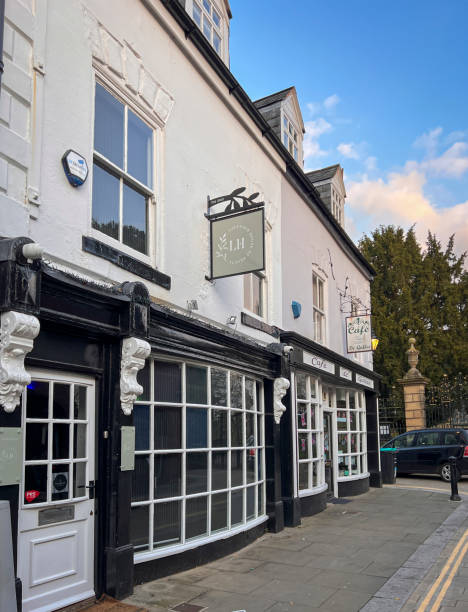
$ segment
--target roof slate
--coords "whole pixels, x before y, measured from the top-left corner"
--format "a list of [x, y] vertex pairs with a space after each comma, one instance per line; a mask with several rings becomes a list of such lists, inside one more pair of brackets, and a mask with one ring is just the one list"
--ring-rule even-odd
[[335, 175], [338, 168], [339, 168], [339, 163], [331, 166], [324, 168], [312, 171], [306, 173], [306, 175], [312, 183], [316, 183], [322, 181], [331, 179]]
[[294, 87], [290, 87], [257, 100], [252, 103], [258, 108], [262, 108], [284, 100], [288, 96], [290, 92], [294, 90]]

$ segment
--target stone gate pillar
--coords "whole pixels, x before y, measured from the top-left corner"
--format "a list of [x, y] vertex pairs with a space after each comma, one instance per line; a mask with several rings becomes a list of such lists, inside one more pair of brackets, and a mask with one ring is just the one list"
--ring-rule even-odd
[[416, 340], [410, 337], [409, 341], [410, 347], [406, 352], [410, 368], [403, 378], [397, 381], [402, 385], [404, 398], [405, 408], [406, 430], [409, 431], [426, 427], [425, 400], [425, 387], [430, 382], [428, 378], [424, 377], [416, 367], [419, 357], [419, 351], [414, 347]]

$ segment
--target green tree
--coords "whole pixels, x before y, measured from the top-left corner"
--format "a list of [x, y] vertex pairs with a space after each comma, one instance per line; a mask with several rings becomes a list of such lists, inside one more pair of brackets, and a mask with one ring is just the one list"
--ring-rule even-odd
[[376, 275], [371, 288], [371, 297], [373, 328], [380, 342], [374, 357], [374, 369], [382, 375], [384, 384], [391, 387], [408, 369], [405, 353], [408, 347], [408, 338], [415, 336], [421, 355], [419, 366], [423, 374], [429, 377], [434, 384], [438, 384], [444, 375], [453, 376], [459, 372], [468, 373], [468, 274], [464, 268], [465, 254], [457, 257], [454, 252], [454, 239], [452, 235], [445, 250], [434, 234], [429, 233], [424, 251], [418, 244], [413, 228], [405, 232], [401, 227], [381, 226], [369, 236], [365, 236], [358, 246], [376, 270]]

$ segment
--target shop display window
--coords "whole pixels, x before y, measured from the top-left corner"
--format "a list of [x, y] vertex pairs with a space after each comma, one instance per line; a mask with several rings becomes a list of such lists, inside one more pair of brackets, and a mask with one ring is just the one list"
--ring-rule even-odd
[[344, 478], [352, 476], [356, 476], [367, 472], [366, 424], [365, 405], [363, 392], [338, 388], [336, 392], [337, 419], [338, 473], [339, 478]]
[[318, 401], [319, 395], [317, 378], [298, 371], [295, 376], [296, 388], [296, 411], [297, 433], [298, 479], [299, 493], [311, 490], [324, 485], [323, 436], [323, 425], [322, 410]]
[[147, 364], [140, 377], [144, 390], [134, 406], [135, 444], [135, 469], [133, 475], [131, 527], [132, 541], [135, 547], [136, 561], [163, 555], [164, 549], [176, 547], [182, 550], [198, 539], [205, 541], [222, 537], [224, 533], [242, 528], [265, 516], [264, 412], [262, 383], [254, 378], [226, 369], [177, 361], [157, 359]]

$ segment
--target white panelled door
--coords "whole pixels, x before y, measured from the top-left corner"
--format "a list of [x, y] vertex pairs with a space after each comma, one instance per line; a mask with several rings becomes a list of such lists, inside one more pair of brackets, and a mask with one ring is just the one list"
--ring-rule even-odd
[[23, 396], [23, 478], [20, 496], [18, 548], [18, 574], [22, 581], [23, 597], [23, 612], [43, 612], [55, 610], [94, 595], [94, 407], [95, 389], [93, 379], [78, 376], [43, 372], [32, 372], [32, 380]]

